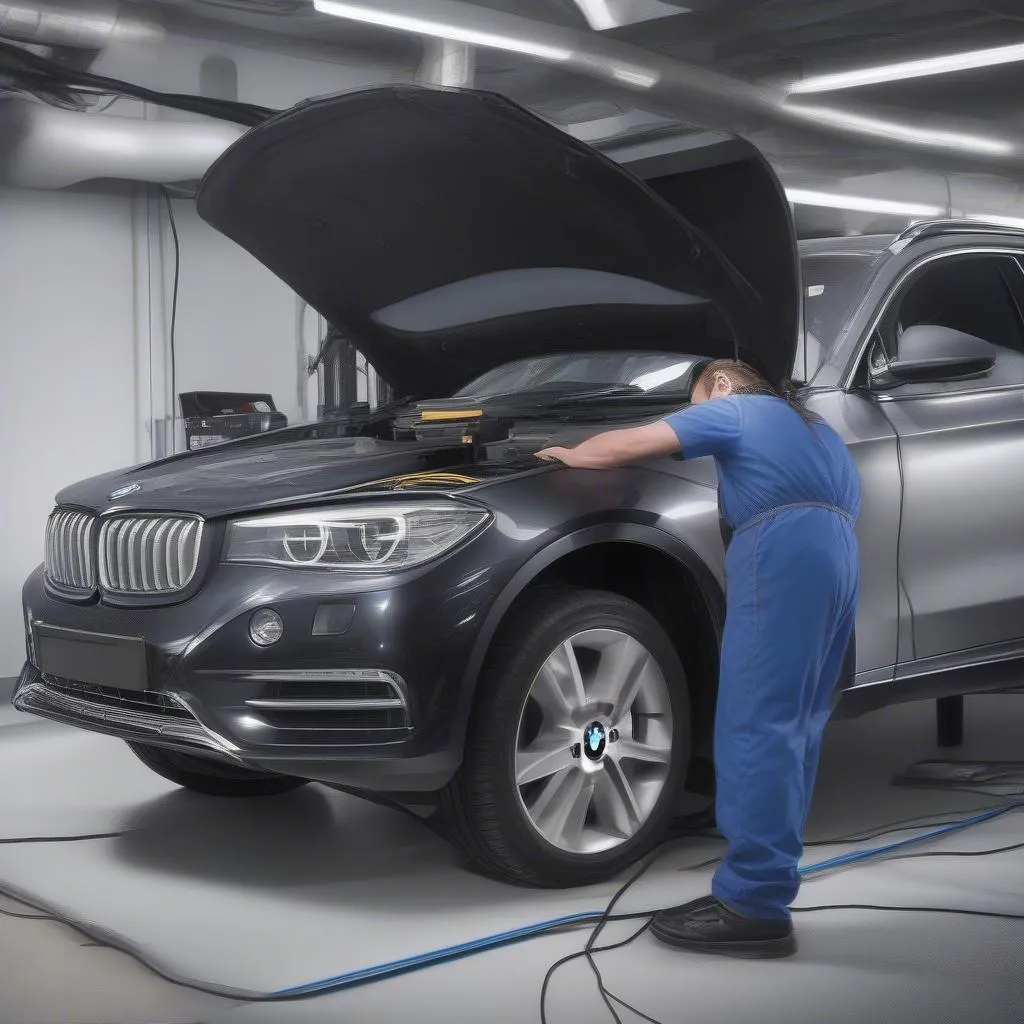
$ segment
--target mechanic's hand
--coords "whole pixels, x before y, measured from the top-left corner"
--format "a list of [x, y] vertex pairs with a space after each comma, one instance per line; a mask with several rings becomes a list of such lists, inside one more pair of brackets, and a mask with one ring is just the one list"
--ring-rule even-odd
[[568, 466], [573, 466], [575, 464], [572, 450], [564, 447], [551, 447], [540, 451], [536, 453], [536, 458], [548, 461], [559, 461]]

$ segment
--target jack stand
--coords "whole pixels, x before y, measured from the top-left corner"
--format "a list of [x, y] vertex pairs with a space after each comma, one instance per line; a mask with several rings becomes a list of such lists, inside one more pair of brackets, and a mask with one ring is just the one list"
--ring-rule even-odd
[[942, 747], [954, 747], [963, 745], [964, 735], [964, 699], [962, 695], [937, 698], [936, 708], [937, 744]]

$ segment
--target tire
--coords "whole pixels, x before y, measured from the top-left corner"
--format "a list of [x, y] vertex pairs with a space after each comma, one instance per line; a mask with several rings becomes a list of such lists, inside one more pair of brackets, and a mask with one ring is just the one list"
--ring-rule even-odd
[[[517, 884], [545, 888], [566, 888], [597, 883], [615, 876], [652, 849], [666, 833], [691, 754], [691, 717], [687, 678], [677, 651], [660, 625], [643, 607], [615, 593], [567, 588], [539, 588], [522, 601], [502, 627], [479, 681], [461, 768], [442, 795], [441, 807], [450, 837], [476, 871]], [[564, 644], [572, 645], [585, 687], [569, 734], [566, 722], [552, 729], [564, 711], [553, 687], [544, 684], [569, 663]], [[614, 707], [602, 699], [616, 690], [613, 680], [627, 678], [616, 666], [642, 663], [636, 699], [630, 707], [624, 700]], [[586, 748], [592, 720], [606, 730], [603, 751]], [[563, 794], [563, 806], [577, 808], [562, 827], [552, 793]], [[558, 766], [554, 775], [516, 778], [516, 767], [525, 768], [533, 760], [532, 774]], [[563, 732], [573, 740], [566, 743], [569, 762], [559, 747]], [[614, 795], [626, 789], [633, 794], [633, 802]], [[536, 751], [555, 751], [541, 763]], [[575, 800], [564, 801], [564, 796], [582, 788]], [[654, 754], [665, 763], [649, 763]], [[637, 654], [637, 643], [650, 658]], [[574, 681], [569, 692], [581, 694]], [[650, 709], [662, 707], [661, 718]]]
[[186, 789], [206, 795], [225, 797], [251, 797], [284, 794], [306, 785], [307, 780], [234, 766], [196, 755], [183, 753], [143, 743], [127, 742], [128, 747], [150, 769], [162, 777]]

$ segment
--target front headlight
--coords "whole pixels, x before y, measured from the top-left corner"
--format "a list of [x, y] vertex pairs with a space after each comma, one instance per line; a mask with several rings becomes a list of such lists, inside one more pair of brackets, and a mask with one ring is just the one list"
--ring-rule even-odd
[[395, 571], [419, 565], [446, 552], [480, 529], [490, 518], [489, 512], [453, 502], [439, 501], [419, 504], [337, 507], [255, 517], [231, 522], [227, 528], [224, 561], [319, 569], [365, 572]]

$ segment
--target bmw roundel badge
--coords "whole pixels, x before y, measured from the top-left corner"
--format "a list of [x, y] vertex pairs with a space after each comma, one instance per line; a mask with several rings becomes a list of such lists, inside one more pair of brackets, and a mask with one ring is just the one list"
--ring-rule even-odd
[[117, 488], [108, 495], [108, 500], [115, 500], [137, 491], [141, 490], [141, 484], [137, 483], [132, 483], [127, 485]]
[[586, 728], [584, 735], [584, 748], [586, 756], [592, 760], [599, 760], [604, 753], [607, 743], [607, 734], [604, 726], [596, 722]]

